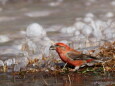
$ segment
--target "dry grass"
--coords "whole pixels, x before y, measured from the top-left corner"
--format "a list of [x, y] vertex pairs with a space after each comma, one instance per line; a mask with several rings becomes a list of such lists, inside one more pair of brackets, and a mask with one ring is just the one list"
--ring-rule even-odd
[[107, 42], [105, 43], [101, 46], [99, 48], [100, 52], [97, 53], [96, 56], [100, 57], [104, 58], [103, 59], [108, 57], [110, 59], [105, 61], [102, 63], [102, 64], [104, 68], [105, 71], [115, 71], [115, 42]]

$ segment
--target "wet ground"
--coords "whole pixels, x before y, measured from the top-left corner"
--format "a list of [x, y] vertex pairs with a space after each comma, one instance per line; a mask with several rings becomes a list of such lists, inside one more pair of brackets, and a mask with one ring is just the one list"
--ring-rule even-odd
[[[0, 54], [6, 54], [9, 56], [4, 59], [9, 59], [7, 58], [11, 56], [8, 54], [12, 52], [19, 53], [17, 50], [15, 52], [15, 46], [19, 45], [25, 38], [25, 31], [28, 25], [35, 22], [38, 23], [43, 26], [48, 33], [47, 34], [50, 39], [55, 40], [63, 40], [71, 38], [65, 34], [59, 32], [60, 28], [63, 27], [67, 27], [72, 25], [75, 23], [77, 19], [84, 18], [87, 13], [92, 13], [95, 15], [95, 19], [100, 19], [104, 21], [110, 20], [114, 21], [115, 20], [114, 16], [115, 10], [115, 1], [111, 0], [63, 0], [54, 0], [56, 1], [51, 0], [47, 1], [48, 0], [45, 0], [41, 1], [29, 2], [27, 3], [26, 1], [7, 3], [5, 5], [1, 5], [0, 8], [0, 35], [5, 35], [11, 40], [7, 42], [0, 43]], [[115, 86], [115, 75], [114, 73], [110, 73], [103, 75], [97, 75], [86, 73], [88, 74], [82, 74], [74, 73], [68, 74], [52, 75], [45, 73], [32, 74], [28, 74], [24, 76], [13, 76], [12, 74], [4, 73], [0, 73], [0, 86], [21, 86], [19, 85], [26, 86], [75, 86]]]

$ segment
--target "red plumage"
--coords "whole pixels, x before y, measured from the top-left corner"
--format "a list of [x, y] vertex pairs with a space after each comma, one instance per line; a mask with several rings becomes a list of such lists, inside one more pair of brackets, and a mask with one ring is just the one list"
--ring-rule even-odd
[[70, 65], [75, 66], [78, 70], [79, 68], [79, 67], [87, 64], [88, 62], [88, 64], [96, 60], [98, 58], [95, 58], [95, 57], [84, 54], [79, 51], [75, 50], [71, 48], [67, 45], [63, 43], [56, 43], [56, 44], [50, 47], [50, 49], [56, 50], [56, 51], [63, 62], [64, 62]]

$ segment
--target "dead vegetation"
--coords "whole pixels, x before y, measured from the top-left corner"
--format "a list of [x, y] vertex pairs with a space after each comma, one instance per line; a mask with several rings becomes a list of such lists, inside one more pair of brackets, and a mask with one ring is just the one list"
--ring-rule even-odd
[[105, 44], [99, 47], [100, 52], [96, 55], [98, 56], [103, 57], [109, 57], [115, 59], [115, 42], [105, 42], [107, 43], [103, 43]]
[[101, 57], [102, 57], [102, 59], [110, 58], [109, 59], [109, 60], [104, 61], [102, 64], [103, 67], [105, 71], [115, 71], [115, 41], [113, 42], [107, 42], [105, 43], [101, 46], [99, 48], [100, 51], [96, 54], [96, 56]]

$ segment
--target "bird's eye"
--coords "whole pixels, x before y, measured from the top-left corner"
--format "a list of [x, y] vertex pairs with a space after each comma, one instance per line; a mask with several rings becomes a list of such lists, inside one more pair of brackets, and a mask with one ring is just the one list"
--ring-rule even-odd
[[59, 45], [54, 45], [57, 47], [59, 47]]

